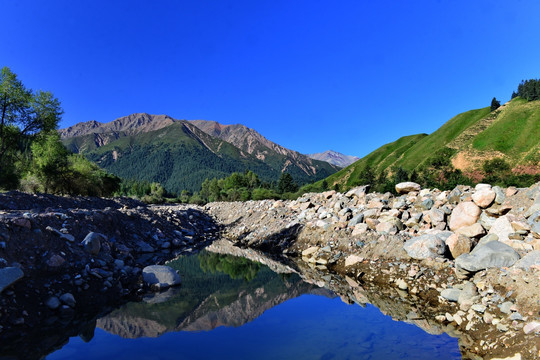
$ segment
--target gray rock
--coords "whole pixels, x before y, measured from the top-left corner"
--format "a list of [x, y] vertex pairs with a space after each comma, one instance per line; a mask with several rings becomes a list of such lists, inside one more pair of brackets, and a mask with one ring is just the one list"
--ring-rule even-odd
[[511, 320], [523, 321], [523, 317], [520, 313], [516, 312], [514, 313], [512, 313], [509, 318]]
[[461, 304], [465, 302], [470, 300], [478, 294], [477, 292], [477, 288], [475, 284], [469, 281], [465, 283], [461, 292], [458, 299], [458, 303]]
[[442, 210], [436, 209], [431, 209], [428, 213], [429, 216], [432, 224], [440, 223], [445, 221], [445, 215], [446, 215]]
[[349, 221], [349, 227], [353, 227], [358, 224], [363, 222], [364, 220], [364, 215], [365, 214], [361, 213], [356, 215]]
[[410, 257], [419, 260], [438, 257], [444, 254], [446, 246], [445, 241], [452, 233], [447, 231], [443, 232], [426, 234], [412, 238], [406, 241], [404, 245], [404, 249]]
[[473, 304], [471, 308], [475, 311], [480, 313], [484, 313], [487, 308], [485, 305], [481, 304]]
[[58, 308], [61, 304], [59, 299], [58, 298], [53, 296], [53, 297], [48, 298], [45, 303], [46, 306], [50, 309], [54, 310]]
[[536, 238], [540, 238], [540, 222], [535, 222], [531, 229], [531, 231], [532, 235]]
[[495, 199], [495, 203], [500, 204], [502, 204], [505, 200], [506, 199], [506, 195], [499, 186], [495, 186], [491, 189], [495, 192], [496, 196]]
[[526, 254], [526, 255], [514, 264], [514, 267], [523, 269], [528, 270], [531, 266], [538, 265], [540, 266], [540, 250], [536, 250]]
[[81, 243], [84, 245], [84, 250], [93, 255], [98, 255], [101, 248], [101, 240], [106, 240], [106, 237], [102, 234], [93, 232], [89, 232]]
[[24, 276], [24, 275], [23, 271], [19, 268], [15, 267], [5, 267], [7, 268], [0, 269], [0, 293], [6, 288], [13, 284]]
[[429, 198], [421, 202], [421, 207], [426, 210], [430, 210], [433, 207], [434, 203], [433, 199], [432, 199]]
[[519, 260], [520, 256], [516, 251], [509, 246], [498, 241], [492, 241], [485, 244], [476, 246], [471, 253], [459, 256], [455, 261], [456, 267], [472, 272], [474, 272], [493, 267], [509, 267]]
[[458, 289], [452, 288], [447, 288], [449, 289], [445, 289], [441, 292], [441, 296], [447, 300], [453, 302], [457, 302], [460, 296], [462, 291]]
[[152, 265], [144, 268], [143, 271], [143, 278], [144, 282], [148, 285], [156, 285], [160, 288], [166, 288], [172, 286], [177, 285], [181, 283], [181, 279], [174, 269], [168, 266], [158, 265]]
[[150, 245], [143, 241], [140, 241], [136, 243], [138, 252], [143, 253], [151, 253], [155, 251], [155, 249]]
[[450, 204], [455, 204], [459, 203], [461, 198], [462, 192], [456, 187], [449, 193], [447, 199]]
[[498, 241], [499, 239], [497, 235], [493, 234], [489, 234], [483, 237], [479, 240], [478, 245], [482, 245], [492, 241]]
[[513, 305], [513, 303], [509, 301], [502, 303], [499, 307], [502, 313], [509, 314], [511, 313], [511, 308]]
[[71, 293], [66, 293], [62, 295], [59, 300], [66, 305], [67, 305], [72, 308], [75, 307], [76, 303], [76, 301], [74, 297]]

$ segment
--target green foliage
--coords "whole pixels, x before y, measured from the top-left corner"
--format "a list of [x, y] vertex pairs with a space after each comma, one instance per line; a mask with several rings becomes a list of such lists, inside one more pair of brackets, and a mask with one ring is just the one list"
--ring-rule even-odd
[[42, 91], [35, 92], [26, 88], [13, 72], [7, 67], [3, 67], [0, 71], [0, 188], [13, 188], [17, 186], [19, 180], [23, 175], [17, 167], [24, 157], [24, 152], [29, 150], [24, 146], [29, 137], [42, 131], [47, 132], [56, 128], [63, 112], [58, 101], [50, 92]]
[[280, 177], [278, 183], [277, 189], [280, 194], [289, 193], [293, 193], [297, 191], [298, 190], [298, 186], [294, 181], [294, 180], [291, 175], [287, 172], [283, 172]]
[[200, 268], [206, 273], [225, 273], [229, 275], [231, 279], [242, 279], [247, 282], [251, 281], [255, 278], [261, 267], [261, 264], [249, 260], [244, 258], [229, 255], [207, 252], [199, 254]]
[[490, 109], [490, 111], [493, 111], [497, 109], [502, 105], [500, 103], [494, 96], [491, 102]]
[[512, 98], [518, 96], [529, 101], [532, 101], [540, 99], [540, 79], [531, 79], [529, 80], [522, 80], [518, 87], [517, 92], [512, 93]]

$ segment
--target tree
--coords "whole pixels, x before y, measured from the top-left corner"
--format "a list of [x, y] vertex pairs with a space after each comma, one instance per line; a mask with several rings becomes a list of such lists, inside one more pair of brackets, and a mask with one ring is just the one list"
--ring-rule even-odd
[[297, 191], [298, 190], [298, 186], [294, 181], [294, 180], [290, 174], [286, 172], [283, 173], [282, 173], [278, 182], [278, 191], [281, 193], [292, 193]]
[[[13, 164], [20, 149], [20, 145], [24, 138], [38, 133], [42, 131], [47, 132], [56, 129], [59, 120], [63, 112], [60, 106], [60, 102], [50, 92], [42, 91], [35, 92], [26, 88], [13, 72], [7, 67], [3, 67], [0, 71], [0, 174], [5, 175], [8, 170], [13, 172]], [[4, 181], [2, 176], [0, 181]]]
[[491, 102], [491, 105], [490, 110], [493, 111], [497, 109], [502, 105], [500, 103], [494, 96]]
[[41, 135], [37, 140], [32, 143], [33, 170], [32, 171], [40, 181], [44, 188], [44, 192], [63, 193], [67, 192], [69, 174], [68, 153], [67, 149], [61, 143], [57, 132], [53, 131]]

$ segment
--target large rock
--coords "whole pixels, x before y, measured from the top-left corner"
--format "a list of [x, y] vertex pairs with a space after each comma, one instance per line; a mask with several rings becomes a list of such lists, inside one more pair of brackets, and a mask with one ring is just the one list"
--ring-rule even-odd
[[498, 236], [500, 242], [505, 242], [509, 241], [509, 234], [514, 232], [513, 226], [512, 228], [511, 222], [506, 215], [496, 219], [489, 230], [489, 234], [494, 234]]
[[498, 241], [492, 241], [481, 245], [476, 246], [472, 252], [468, 254], [464, 254], [458, 257], [455, 261], [456, 267], [466, 270], [470, 272], [474, 272], [493, 267], [507, 267], [511, 266], [518, 261], [520, 257], [518, 253], [509, 246]]
[[472, 195], [472, 199], [479, 207], [484, 208], [485, 208], [492, 204], [495, 199], [496, 195], [495, 191], [494, 191], [490, 188], [484, 188], [478, 191], [477, 191]]
[[404, 245], [404, 249], [410, 257], [419, 260], [430, 258], [434, 258], [443, 255], [445, 252], [446, 247], [445, 240], [453, 233], [445, 231], [443, 232], [438, 232], [426, 234], [412, 238], [406, 241]]
[[471, 248], [471, 240], [467, 237], [463, 235], [455, 233], [451, 235], [446, 241], [446, 245], [447, 245], [454, 259], [455, 259], [463, 254], [469, 253]]
[[395, 188], [398, 194], [405, 194], [414, 191], [420, 191], [422, 187], [418, 184], [413, 182], [401, 182], [403, 183], [396, 184]]
[[101, 248], [101, 242], [102, 240], [106, 240], [106, 236], [102, 234], [94, 232], [89, 232], [82, 242], [83, 245], [85, 250], [86, 251], [93, 255], [98, 255]]
[[531, 266], [534, 266], [540, 268], [540, 251], [536, 250], [531, 252], [530, 252], [514, 264], [514, 267], [529, 270]]
[[454, 231], [463, 227], [472, 225], [472, 224], [476, 223], [481, 214], [481, 210], [474, 202], [466, 201], [468, 202], [463, 202], [456, 206], [452, 213], [449, 224], [450, 229]]
[[143, 279], [146, 284], [152, 286], [156, 286], [159, 288], [166, 288], [172, 286], [177, 285], [181, 283], [181, 279], [174, 269], [168, 266], [160, 265], [152, 265], [144, 268], [143, 271]]
[[486, 234], [485, 230], [480, 223], [475, 223], [469, 226], [463, 227], [457, 230], [456, 233], [466, 236], [470, 238], [477, 238], [482, 236]]
[[16, 267], [5, 267], [7, 268], [0, 269], [0, 293], [6, 288], [13, 284], [24, 276], [24, 274], [22, 270]]

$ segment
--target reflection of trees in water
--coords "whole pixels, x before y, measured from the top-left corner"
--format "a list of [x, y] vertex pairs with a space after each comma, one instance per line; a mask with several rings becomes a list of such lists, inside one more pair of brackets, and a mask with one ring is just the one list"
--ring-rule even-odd
[[237, 257], [229, 255], [208, 252], [199, 253], [200, 268], [206, 273], [210, 273], [214, 274], [219, 272], [228, 274], [232, 279], [242, 279], [247, 282], [252, 281], [256, 276], [261, 268], [261, 264], [249, 260], [245, 258]]

